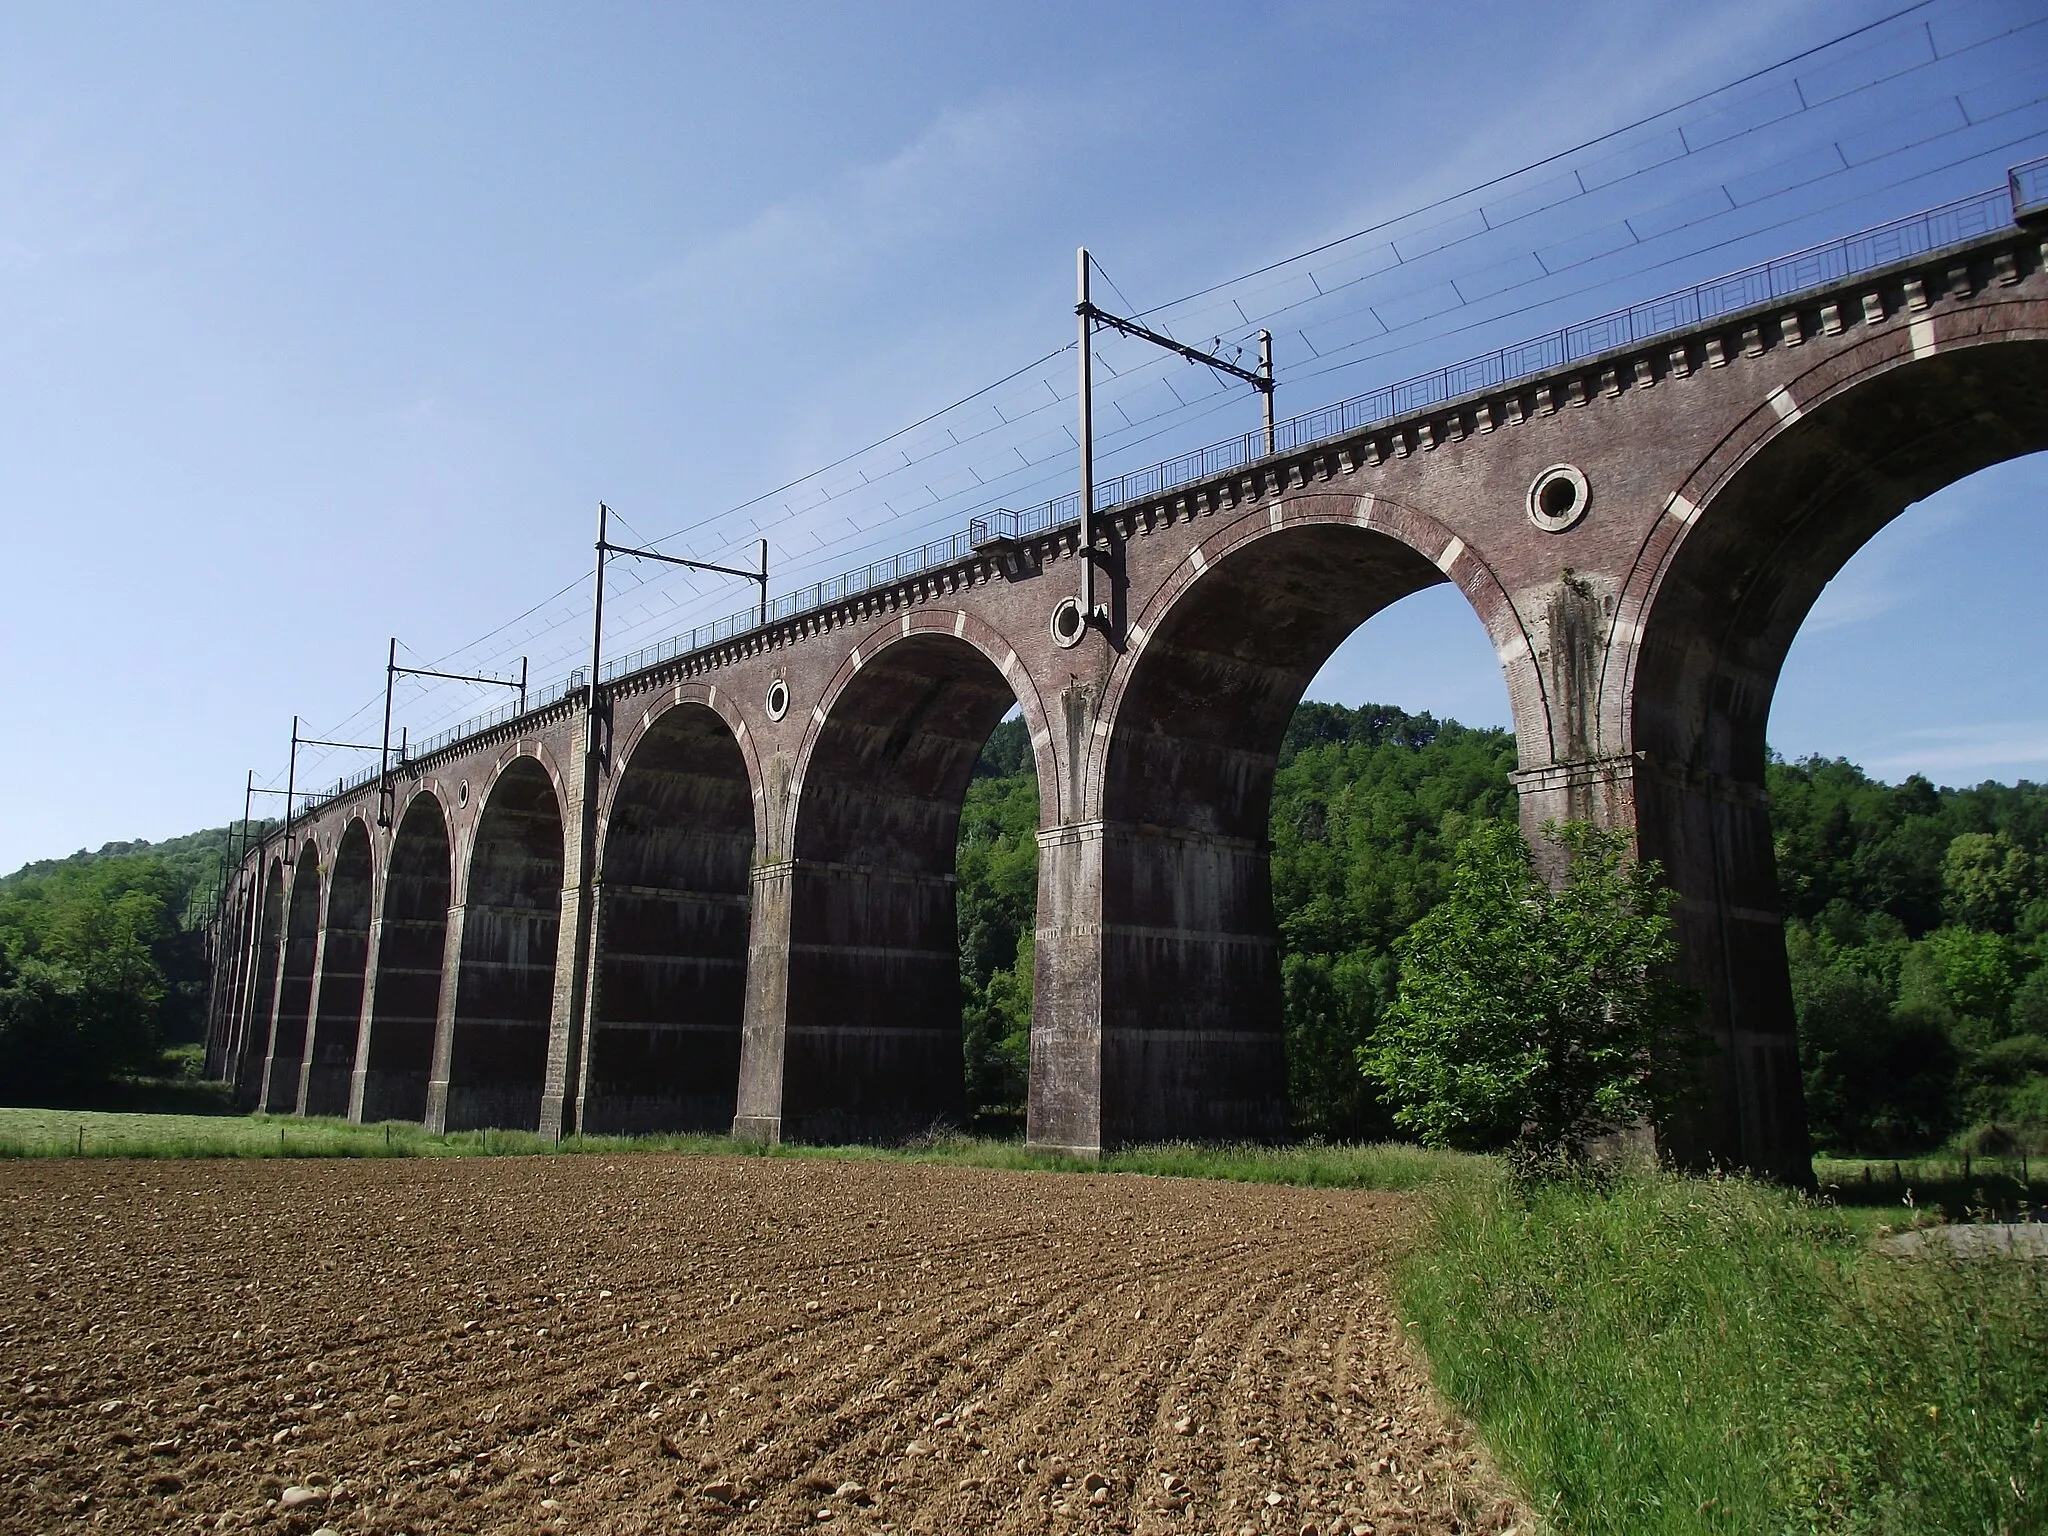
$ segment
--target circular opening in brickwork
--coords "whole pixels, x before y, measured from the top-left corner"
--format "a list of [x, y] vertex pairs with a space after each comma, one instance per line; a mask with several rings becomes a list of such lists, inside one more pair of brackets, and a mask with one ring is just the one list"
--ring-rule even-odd
[[1576, 525], [1586, 513], [1590, 499], [1587, 479], [1579, 469], [1569, 464], [1557, 464], [1543, 470], [1532, 483], [1528, 499], [1528, 513], [1533, 524], [1546, 531], [1562, 532]]
[[1086, 622], [1077, 599], [1070, 596], [1063, 599], [1055, 606], [1050, 619], [1050, 632], [1055, 643], [1063, 647], [1071, 647], [1079, 642], [1086, 630]]
[[774, 721], [781, 721], [788, 712], [790, 701], [789, 691], [784, 681], [780, 678], [775, 678], [769, 685], [766, 693], [765, 706], [769, 718]]
[[460, 782], [458, 789], [458, 805], [465, 808], [469, 797], [469, 787], [466, 780]]

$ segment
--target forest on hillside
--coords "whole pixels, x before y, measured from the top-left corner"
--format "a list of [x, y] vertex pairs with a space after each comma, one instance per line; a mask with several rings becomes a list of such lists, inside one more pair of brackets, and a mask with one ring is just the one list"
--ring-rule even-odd
[[[1768, 780], [1809, 1115], [1816, 1149], [1847, 1154], [1907, 1154], [1966, 1137], [1986, 1148], [2048, 1139], [2048, 786], [1937, 787], [1917, 776], [1886, 786], [1844, 760], [1772, 761]], [[1274, 903], [1283, 943], [1284, 1010], [1293, 1122], [1297, 1133], [1344, 1140], [1392, 1135], [1391, 1118], [1358, 1070], [1355, 1057], [1397, 992], [1394, 940], [1442, 898], [1453, 851], [1482, 823], [1514, 816], [1512, 735], [1385, 707], [1304, 703], [1285, 736], [1271, 807]], [[1030, 1003], [1037, 797], [1021, 721], [1000, 726], [981, 759], [961, 824], [958, 873], [962, 981], [970, 1102], [983, 1107], [1021, 1103]]]
[[10, 878], [0, 889], [0, 1077], [9, 1103], [84, 1103], [112, 1078], [156, 1073], [164, 1047], [201, 1039], [206, 981], [202, 936], [179, 921], [192, 892], [186, 876], [166, 860], [131, 854], [80, 863], [66, 862], [42, 874]]
[[[111, 1080], [165, 1073], [164, 1051], [201, 1042], [207, 980], [202, 926], [210, 915], [235, 830], [224, 826], [161, 842], [117, 842], [59, 859], [36, 861], [0, 879], [0, 1080], [7, 1102], [61, 1104], [98, 1100]], [[250, 824], [252, 836], [270, 825]]]
[[244, 829], [241, 823], [208, 829], [153, 843], [146, 840], [108, 842], [95, 851], [81, 849], [65, 858], [34, 861], [0, 878], [0, 900], [36, 889], [54, 878], [60, 882], [89, 867], [123, 860], [142, 860], [165, 867], [177, 896], [172, 914], [185, 928], [199, 927], [210, 915], [212, 901], [228, 862], [243, 839], [258, 837], [276, 824], [270, 820], [251, 820]]

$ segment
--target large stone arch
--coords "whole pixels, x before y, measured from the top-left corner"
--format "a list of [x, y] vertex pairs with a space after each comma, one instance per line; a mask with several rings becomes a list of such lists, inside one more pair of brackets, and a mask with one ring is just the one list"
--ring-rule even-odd
[[218, 942], [222, 945], [212, 994], [206, 1062], [207, 1076], [232, 1080], [238, 1021], [238, 1006], [243, 993], [244, 979], [251, 955], [254, 902], [246, 873], [236, 875], [227, 923]]
[[865, 633], [825, 688], [794, 764], [785, 825], [789, 857], [757, 900], [740, 1109], [734, 1125], [743, 1132], [796, 1139], [887, 1138], [960, 1117], [964, 1102], [954, 876], [959, 816], [974, 764], [990, 732], [1012, 707], [1021, 707], [1040, 773], [1042, 819], [1058, 793], [1044, 708], [1014, 651], [993, 629], [960, 610], [925, 609], [891, 618]]
[[493, 756], [482, 759], [482, 779], [475, 777], [479, 763], [445, 765], [438, 774], [423, 778], [420, 786], [438, 796], [450, 830], [454, 862], [454, 903], [459, 907], [467, 901], [467, 883], [474, 864], [476, 840], [495, 788], [508, 772], [528, 773], [537, 770], [545, 776], [566, 821], [575, 803], [569, 778], [546, 739], [521, 739], [504, 744]]
[[743, 718], [715, 688], [686, 682], [641, 716], [626, 737], [601, 827], [592, 925], [594, 954], [576, 1124], [584, 1132], [727, 1131], [736, 1113], [746, 981], [750, 876], [761, 820], [760, 778]]
[[351, 1088], [350, 1116], [357, 1121], [424, 1121], [445, 977], [446, 940], [453, 889], [453, 854], [446, 809], [437, 793], [423, 788], [409, 799], [390, 842], [372, 938], [374, 957], [363, 1013], [366, 1027], [359, 1043]]
[[[1126, 697], [1148, 656], [1157, 654], [1162, 628], [1194, 598], [1223, 605], [1224, 588], [1213, 579], [1219, 567], [1235, 555], [1280, 549], [1266, 540], [1318, 530], [1322, 546], [1291, 538], [1278, 563], [1295, 565], [1302, 585], [1293, 591], [1267, 586], [1231, 592], [1234, 629], [1272, 628], [1268, 649], [1317, 657], [1300, 679], [1303, 689], [1335, 645], [1381, 608], [1416, 590], [1448, 581], [1458, 587], [1485, 628], [1502, 666], [1523, 764], [1551, 761], [1551, 705], [1526, 626], [1503, 584], [1481, 553], [1438, 518], [1382, 495], [1311, 490], [1260, 505], [1213, 531], [1189, 552], [1147, 600], [1129, 627], [1127, 646], [1105, 685], [1099, 726], [1090, 745], [1085, 773], [1087, 814], [1102, 815], [1107, 801], [1109, 763]], [[1357, 617], [1369, 598], [1346, 588], [1344, 571], [1315, 569], [1317, 547], [1346, 548], [1356, 555], [1376, 548], [1411, 572], [1413, 579]], [[1265, 624], [1267, 608], [1277, 600], [1298, 616], [1294, 633]], [[1282, 726], [1299, 693], [1279, 712]], [[1257, 574], [1240, 564], [1239, 576], [1252, 580]], [[1309, 584], [1322, 584], [1328, 591], [1314, 594]]]
[[460, 900], [451, 913], [451, 946], [457, 957], [452, 1010], [444, 1007], [429, 1095], [428, 1125], [448, 1131], [492, 1127], [538, 1130], [555, 993], [565, 847], [563, 803], [558, 777], [539, 755], [518, 749], [497, 764], [470, 832]]
[[1640, 551], [1621, 596], [1605, 659], [1599, 703], [1605, 741], [1633, 756], [1631, 799], [1615, 815], [1633, 820], [1641, 853], [1661, 861], [1676, 891], [1686, 977], [1704, 995], [1712, 1053], [1703, 1066], [1703, 1100], [1664, 1130], [1668, 1151], [1687, 1163], [1729, 1162], [1803, 1182], [1808, 1176], [1805, 1122], [1764, 774], [1768, 715], [1785, 654], [1822, 589], [1860, 547], [1911, 504], [1985, 466], [2048, 447], [2048, 303], [2023, 301], [1936, 312], [1881, 331], [1826, 358], [1760, 403], [1683, 479]]
[[235, 1102], [245, 1108], [259, 1108], [278, 968], [283, 939], [285, 877], [281, 861], [274, 857], [262, 861], [259, 849], [262, 889], [252, 927], [253, 951], [243, 977], [244, 986], [238, 999], [236, 1031], [231, 1068]]
[[367, 822], [355, 816], [343, 827], [332, 858], [318, 956], [318, 976], [311, 1009], [310, 1035], [304, 1057], [299, 1101], [307, 1115], [346, 1115], [349, 1106], [352, 1072], [356, 1057], [369, 946], [374, 876], [372, 842]]
[[[1271, 902], [1267, 819], [1285, 725], [1311, 679], [1341, 641], [1383, 608], [1420, 589], [1453, 580], [1471, 603], [1503, 664], [1519, 732], [1542, 754], [1550, 736], [1542, 686], [1520, 618], [1480, 554], [1433, 518], [1383, 498], [1312, 491], [1251, 509], [1205, 537], [1132, 619], [1127, 653], [1109, 676], [1086, 779], [1100, 827], [1098, 953], [1065, 955], [1042, 949], [1040, 987], [1052, 994], [1062, 967], [1093, 969], [1100, 992], [1087, 1012], [1033, 1031], [1033, 1140], [1044, 1144], [1098, 1146], [1168, 1138], [1272, 1138], [1286, 1133], [1279, 943]], [[1075, 1074], [1077, 1053], [1097, 1079], [1094, 1094], [1060, 1100], [1058, 1085]], [[1076, 1121], [1092, 1096], [1100, 1119]]]
[[1007, 692], [1007, 704], [1019, 708], [1031, 741], [1036, 771], [1042, 784], [1041, 826], [1054, 826], [1066, 819], [1078, 808], [1070, 789], [1062, 798], [1047, 708], [1030, 674], [1007, 639], [990, 624], [965, 610], [933, 607], [901, 613], [865, 631], [834, 672], [817, 703], [794, 764], [791, 791], [783, 810], [782, 845], [793, 850], [804, 787], [810, 781], [812, 764], [843, 697], [857, 683], [864, 668], [908, 641], [929, 649], [950, 640], [958, 644], [947, 648], [971, 672], [970, 652], [978, 656]]
[[301, 1075], [316, 969], [322, 900], [320, 848], [312, 837], [302, 838], [287, 891], [283, 945], [264, 1066], [260, 1108], [269, 1113], [293, 1113], [298, 1109]]

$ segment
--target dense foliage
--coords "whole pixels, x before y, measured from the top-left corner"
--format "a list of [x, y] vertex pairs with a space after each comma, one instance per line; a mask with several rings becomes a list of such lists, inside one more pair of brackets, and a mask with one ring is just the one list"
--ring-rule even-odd
[[1291, 1113], [1297, 1133], [1336, 1139], [1377, 1139], [1393, 1133], [1392, 1121], [1358, 1066], [1358, 1056], [1397, 994], [1396, 940], [1444, 898], [1452, 853], [1482, 825], [1513, 819], [1515, 801], [1508, 775], [1515, 762], [1513, 739], [1506, 731], [1469, 728], [1387, 706], [1305, 703], [1297, 709], [1283, 741], [1271, 808], [1273, 898], [1283, 946], [1283, 980]]
[[1028, 738], [1021, 718], [1000, 724], [981, 755], [962, 810], [957, 851], [957, 915], [967, 1099], [976, 1112], [1021, 1112], [1025, 1097], [1033, 976], [1039, 803]]
[[239, 822], [154, 843], [144, 840], [106, 843], [96, 851], [81, 849], [66, 858], [35, 861], [0, 879], [0, 899], [14, 891], [97, 864], [145, 857], [168, 868], [182, 894], [174, 914], [187, 929], [202, 926], [210, 915], [211, 904], [224, 869], [244, 832], [249, 837], [259, 836], [276, 823], [266, 820], [253, 820], [245, 826]]
[[1987, 1151], [2048, 1132], [2048, 867], [2048, 786], [1985, 784], [1969, 789], [1938, 789], [1917, 775], [1896, 786], [1877, 783], [1849, 762], [1816, 758], [1769, 767], [1774, 829], [1809, 1116], [1817, 1148], [1856, 1153], [1913, 1151], [1965, 1132]]
[[1678, 1060], [1693, 1037], [1697, 998], [1671, 977], [1678, 951], [1669, 914], [1673, 899], [1656, 864], [1629, 857], [1630, 836], [1581, 823], [1546, 824], [1542, 831], [1562, 862], [1564, 876], [1554, 888], [1537, 874], [1529, 845], [1512, 823], [1484, 824], [1455, 854], [1447, 896], [1399, 940], [1400, 992], [1361, 1058], [1367, 1072], [1397, 1106], [1394, 1121], [1432, 1146], [1487, 1146], [1510, 1140], [1526, 1158], [1577, 1161], [1591, 1142], [1655, 1114], [1678, 1075], [1650, 1067]]
[[199, 1038], [205, 979], [200, 936], [181, 927], [178, 918], [191, 893], [190, 877], [168, 863], [144, 855], [61, 863], [44, 873], [25, 872], [0, 885], [0, 1081], [12, 1103], [47, 1103], [83, 1100], [111, 1077], [152, 1071], [165, 1045]]

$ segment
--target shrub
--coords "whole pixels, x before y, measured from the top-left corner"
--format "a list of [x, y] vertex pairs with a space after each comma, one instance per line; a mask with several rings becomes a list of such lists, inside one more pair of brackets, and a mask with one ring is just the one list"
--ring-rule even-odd
[[1578, 1160], [1590, 1141], [1667, 1107], [1685, 1076], [1672, 1068], [1693, 1049], [1693, 995], [1668, 975], [1677, 950], [1668, 913], [1673, 900], [1655, 863], [1631, 858], [1626, 834], [1571, 823], [1545, 825], [1544, 837], [1563, 858], [1563, 879], [1555, 891], [1537, 877], [1528, 845], [1511, 824], [1484, 826], [1458, 853], [1446, 898], [1400, 941], [1400, 993], [1362, 1056], [1362, 1066], [1398, 1103], [1395, 1120], [1433, 1146], [1473, 1145], [1510, 1138], [1528, 1155]]

